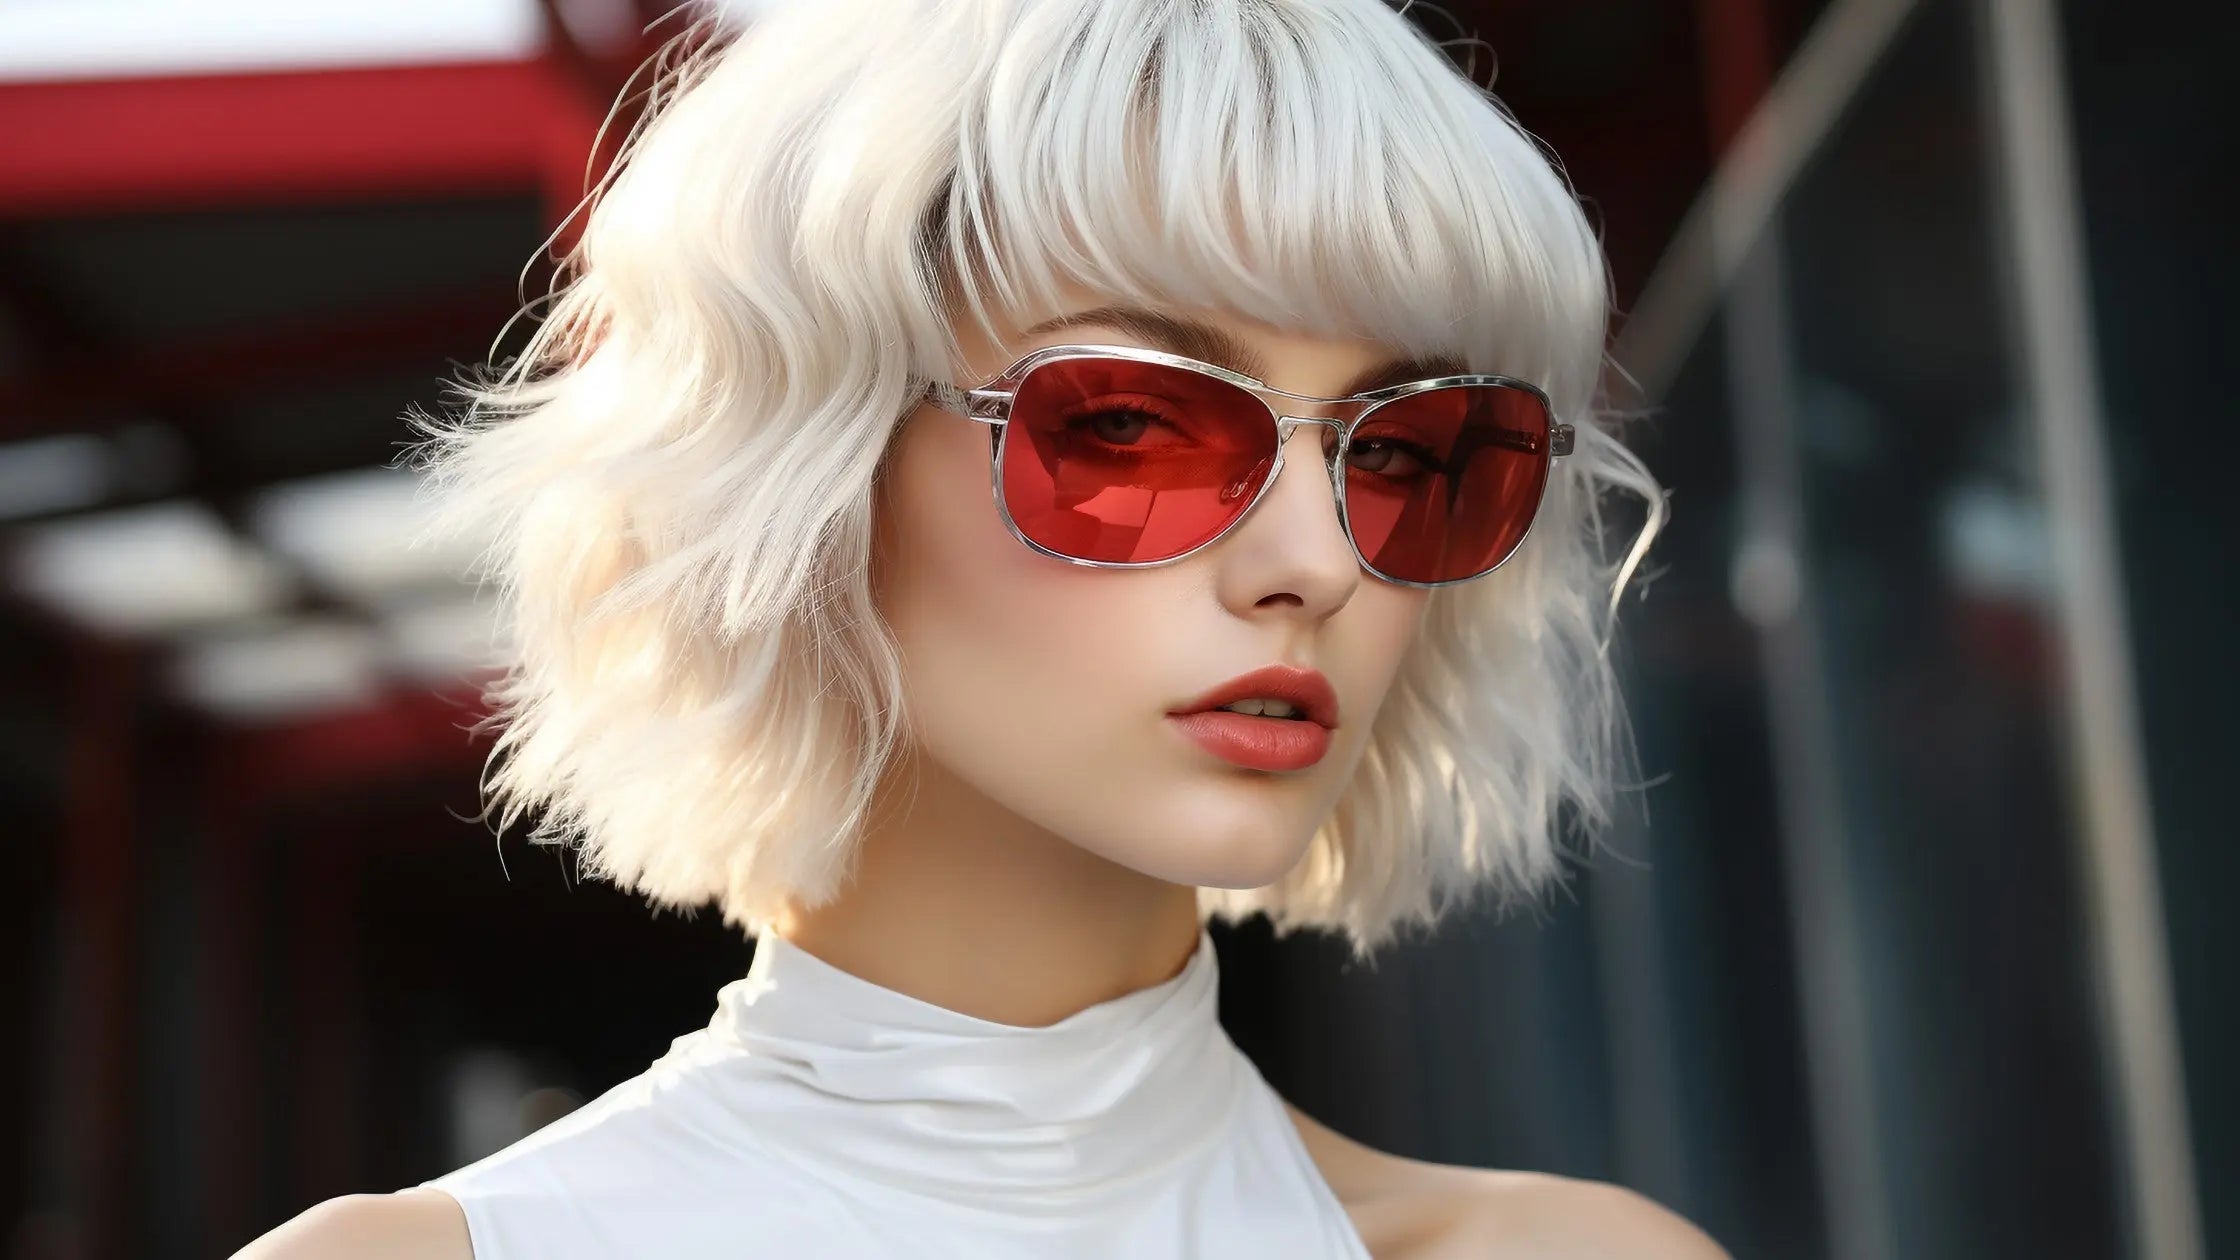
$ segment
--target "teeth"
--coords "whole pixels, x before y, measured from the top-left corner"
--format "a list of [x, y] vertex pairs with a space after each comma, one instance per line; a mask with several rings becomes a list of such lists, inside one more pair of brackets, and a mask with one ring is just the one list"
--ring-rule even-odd
[[1249, 715], [1288, 718], [1299, 718], [1304, 716], [1303, 711], [1291, 703], [1281, 700], [1256, 698], [1241, 700], [1220, 706], [1221, 709]]

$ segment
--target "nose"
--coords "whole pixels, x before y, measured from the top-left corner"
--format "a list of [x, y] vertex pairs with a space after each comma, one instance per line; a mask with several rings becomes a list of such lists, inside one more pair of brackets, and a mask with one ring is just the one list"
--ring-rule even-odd
[[1318, 418], [1286, 418], [1287, 426], [1296, 421], [1284, 443], [1284, 465], [1224, 549], [1221, 580], [1225, 601], [1240, 612], [1272, 603], [1295, 605], [1317, 620], [1345, 605], [1361, 579], [1361, 569], [1337, 514], [1332, 467], [1324, 452], [1324, 442], [1335, 442], [1332, 426]]

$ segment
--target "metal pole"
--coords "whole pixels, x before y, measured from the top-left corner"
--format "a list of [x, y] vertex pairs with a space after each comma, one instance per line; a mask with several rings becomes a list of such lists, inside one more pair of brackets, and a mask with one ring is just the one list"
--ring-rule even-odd
[[1890, 1208], [1878, 1135], [1868, 1007], [1857, 910], [1852, 892], [1827, 678], [1804, 528], [1803, 456], [1799, 448], [1781, 234], [1777, 222], [1764, 230], [1740, 268], [1726, 311], [1726, 355], [1735, 426], [1743, 534], [1732, 577], [1736, 605], [1757, 625], [1802, 1019], [1814, 1147], [1830, 1256], [1838, 1260], [1884, 1260], [1891, 1256]]
[[2088, 914], [2103, 1056], [2111, 1075], [2109, 1102], [2126, 1191], [2124, 1206], [2134, 1255], [2146, 1260], [2201, 1260], [2203, 1244], [2173, 997], [2111, 498], [2105, 431], [2084, 266], [2057, 14], [2048, 0], [1979, 0], [1987, 102], [1997, 141], [1998, 181], [2010, 252], [2010, 298], [2024, 371], [2021, 388], [2034, 435], [2056, 582], [2054, 610], [2061, 633], [2065, 729]]

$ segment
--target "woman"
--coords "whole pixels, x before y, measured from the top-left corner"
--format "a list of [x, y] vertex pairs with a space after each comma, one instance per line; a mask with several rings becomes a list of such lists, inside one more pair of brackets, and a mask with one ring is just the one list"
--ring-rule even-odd
[[759, 942], [747, 975], [719, 992], [714, 1016], [641, 1074], [513, 1147], [412, 1190], [321, 1204], [245, 1254], [575, 1260], [612, 1256], [1719, 1256], [1718, 1247], [1674, 1214], [1615, 1186], [1414, 1161], [1359, 1145], [1288, 1106], [1220, 1030], [1210, 917], [1343, 932], [1361, 957], [1483, 891], [1522, 898], [1558, 876], [1557, 811], [1603, 816], [1620, 729], [1604, 648], [1612, 606], [1649, 532], [1615, 565], [1602, 550], [1595, 504], [1612, 487], [1662, 502], [1653, 482], [1592, 412], [1609, 300], [1600, 249], [1563, 180], [1501, 108], [1380, 0], [801, 0], [774, 5], [681, 62], [588, 223], [574, 274], [524, 359], [471, 391], [464, 422], [433, 427], [426, 465], [457, 522], [494, 529], [517, 663], [498, 693], [503, 820], [537, 809], [537, 839], [580, 842], [586, 867], [665, 906], [712, 904]]

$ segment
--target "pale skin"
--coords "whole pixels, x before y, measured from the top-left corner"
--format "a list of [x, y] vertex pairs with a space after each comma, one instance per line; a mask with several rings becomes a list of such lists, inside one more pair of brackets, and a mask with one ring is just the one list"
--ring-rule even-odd
[[[1273, 882], [1298, 861], [1362, 755], [1373, 718], [1420, 625], [1429, 591], [1386, 583], [1363, 572], [1337, 520], [1319, 426], [1296, 430], [1281, 474], [1246, 519], [1216, 544], [1171, 565], [1127, 571], [1079, 567], [1033, 552], [1009, 534], [992, 505], [985, 426], [927, 405], [904, 419], [878, 506], [873, 578], [880, 608], [902, 647], [912, 726], [908, 758], [888, 778], [847, 889], [828, 905], [795, 908], [774, 930], [819, 957], [876, 983], [984, 1019], [1035, 1027], [1175, 976], [1197, 943], [1197, 886], [1249, 888]], [[1637, 1193], [1605, 1183], [1409, 1160], [1360, 1144], [1290, 1107], [1305, 1147], [1378, 1260], [1633, 1257], [1714, 1260], [1727, 1254], [1692, 1224]], [[1277, 661], [1320, 669], [1338, 693], [1341, 714], [1327, 756], [1303, 772], [1240, 769], [1182, 738], [1165, 714], [1221, 681]], [[473, 1259], [462, 1213], [440, 1190], [340, 1197], [312, 1208], [238, 1253], [247, 1260]], [[1326, 398], [1401, 357], [1377, 341], [1318, 338], [1212, 311], [1161, 309], [1222, 331], [1259, 358], [1257, 377], [1275, 388]], [[1039, 346], [1069, 343], [1140, 345], [1207, 357], [1134, 327], [1103, 322], [1030, 333], [1020, 318], [991, 342], [964, 320], [957, 384], [976, 385]], [[1058, 310], [1068, 316], [1106, 305], [1095, 292], [1070, 288]]]

